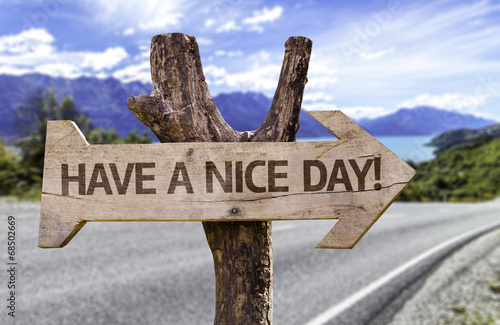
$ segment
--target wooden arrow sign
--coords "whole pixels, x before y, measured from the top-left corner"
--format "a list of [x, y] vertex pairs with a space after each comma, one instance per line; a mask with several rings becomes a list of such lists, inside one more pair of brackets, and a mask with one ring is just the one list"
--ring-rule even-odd
[[316, 111], [309, 113], [339, 138], [339, 141], [297, 142], [210, 143], [204, 142], [121, 145], [89, 145], [76, 125], [71, 121], [48, 121], [42, 195], [39, 248], [64, 247], [88, 221], [228, 221], [340, 219], [319, 244], [317, 248], [352, 248], [368, 230], [414, 177], [414, 170], [340, 111]]

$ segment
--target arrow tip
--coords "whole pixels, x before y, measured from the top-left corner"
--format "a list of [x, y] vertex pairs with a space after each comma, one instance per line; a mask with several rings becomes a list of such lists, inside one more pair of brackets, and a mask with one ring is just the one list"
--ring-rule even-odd
[[60, 248], [65, 246], [78, 232], [85, 224], [87, 222], [76, 222], [72, 220], [64, 220], [56, 215], [42, 211], [40, 218], [39, 236], [38, 245], [41, 248]]
[[54, 121], [47, 121], [47, 132], [46, 147], [51, 148], [55, 146], [68, 146], [89, 145], [80, 129], [78, 127], [73, 121], [67, 120], [58, 120]]
[[78, 146], [87, 146], [89, 145], [84, 136], [78, 127], [73, 121], [65, 120], [57, 120], [55, 121], [48, 121], [47, 126], [47, 136], [45, 149], [44, 172], [44, 177], [42, 187], [42, 196], [39, 235], [38, 246], [42, 248], [51, 248], [64, 247], [80, 229], [84, 226], [85, 222], [74, 221], [72, 218], [64, 219], [56, 214], [51, 212], [51, 201], [47, 196], [48, 189], [50, 182], [47, 173], [53, 161], [59, 162], [59, 158], [55, 152], [62, 151], [67, 152], [68, 148]]
[[317, 248], [350, 249], [354, 247], [378, 218], [372, 218], [368, 217], [368, 214], [361, 214], [356, 218], [340, 219], [335, 225], [316, 247]]

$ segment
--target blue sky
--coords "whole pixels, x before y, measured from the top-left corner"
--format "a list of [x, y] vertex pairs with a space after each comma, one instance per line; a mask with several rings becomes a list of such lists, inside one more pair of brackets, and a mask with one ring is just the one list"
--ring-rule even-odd
[[122, 1], [114, 0], [78, 1], [62, 0], [0, 0], [0, 73], [19, 75], [34, 72], [72, 78], [81, 76], [114, 77], [126, 82], [137, 80], [150, 83], [149, 52], [150, 40], [154, 35], [171, 32], [183, 32], [197, 37], [205, 74], [212, 94], [235, 91], [258, 91], [272, 97], [276, 86], [284, 51], [284, 44], [289, 36], [305, 36], [314, 41], [303, 105], [304, 109], [341, 109], [353, 118], [374, 117], [390, 113], [401, 107], [428, 105], [500, 120], [500, 1], [412, 1], [408, 0], [370, 1], [253, 1], [231, 0]]

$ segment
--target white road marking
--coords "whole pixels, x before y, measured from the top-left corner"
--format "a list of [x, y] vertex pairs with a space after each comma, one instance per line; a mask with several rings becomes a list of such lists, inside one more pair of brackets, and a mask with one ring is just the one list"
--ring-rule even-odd
[[457, 236], [421, 254], [382, 277], [356, 292], [339, 303], [331, 307], [308, 322], [306, 325], [323, 325], [354, 305], [401, 274], [405, 272], [427, 258], [445, 248], [469, 237], [473, 237], [486, 231], [500, 226], [500, 220], [494, 221], [482, 226], [477, 227], [467, 232]]

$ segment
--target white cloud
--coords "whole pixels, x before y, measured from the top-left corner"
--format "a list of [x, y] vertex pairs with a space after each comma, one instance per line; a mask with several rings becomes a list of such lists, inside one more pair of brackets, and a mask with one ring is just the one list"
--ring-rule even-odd
[[277, 87], [281, 65], [274, 65], [270, 64], [268, 65], [260, 66], [250, 70], [229, 75], [226, 78], [226, 83], [227, 85], [236, 89], [242, 88], [245, 89], [250, 89], [256, 91], [274, 91]]
[[[233, 52], [220, 50], [215, 53], [213, 61], [216, 64], [209, 64], [203, 68], [210, 88], [215, 90], [215, 93], [220, 90], [226, 91], [254, 91], [261, 92], [269, 96], [273, 95], [278, 83], [281, 70], [282, 60], [282, 55], [273, 55], [266, 51], [258, 51], [251, 53], [244, 53], [238, 50]], [[225, 56], [221, 58], [222, 55], [236, 57], [232, 60], [224, 60]]]
[[139, 54], [136, 54], [133, 59], [135, 60], [133, 61], [146, 61], [150, 59], [150, 47], [146, 45], [140, 45], [138, 46], [139, 50]]
[[281, 6], [277, 6], [272, 9], [267, 9], [269, 8], [265, 7], [260, 11], [254, 11], [252, 17], [249, 17], [243, 20], [243, 24], [252, 25], [258, 25], [267, 22], [271, 22], [279, 18], [283, 12], [283, 8]]
[[[247, 18], [243, 19], [242, 24], [247, 26], [247, 31], [255, 31], [261, 33], [265, 30], [261, 25], [265, 23], [272, 22], [280, 18], [280, 17], [284, 9], [280, 6], [277, 6], [272, 9], [265, 7], [260, 11], [254, 11], [252, 16]], [[227, 21], [220, 26], [215, 30], [217, 33], [234, 31], [238, 31], [244, 29], [233, 19]], [[212, 27], [216, 25], [216, 20], [211, 18], [204, 22], [204, 27], [208, 28]]]
[[74, 64], [66, 63], [49, 63], [35, 67], [35, 72], [43, 74], [51, 75], [51, 76], [55, 77], [76, 78], [82, 75], [82, 72], [79, 67], [75, 66]]
[[305, 91], [303, 99], [303, 108], [308, 111], [327, 110], [340, 110], [352, 119], [373, 118], [385, 115], [391, 112], [381, 106], [345, 106], [339, 107], [333, 102], [334, 98], [332, 94], [321, 92], [312, 92]]
[[135, 33], [135, 29], [131, 27], [130, 27], [126, 29], [125, 29], [123, 33], [123, 35], [127, 36], [132, 35]]
[[333, 65], [331, 57], [323, 57], [313, 52], [311, 56], [308, 73], [308, 81], [306, 85], [306, 89], [316, 90], [323, 89], [332, 89], [334, 85], [339, 79], [339, 70]]
[[207, 28], [209, 28], [215, 24], [216, 22], [216, 20], [214, 19], [207, 19], [205, 22], [204, 26]]
[[44, 29], [39, 28], [37, 29], [30, 29], [22, 32], [16, 35], [8, 35], [0, 37], [0, 53], [8, 53], [13, 54], [31, 52], [41, 52], [46, 53], [50, 52], [54, 49], [51, 44], [55, 41], [54, 37]]
[[50, 63], [58, 62], [56, 55], [56, 49], [52, 44], [56, 39], [44, 29], [30, 29], [15, 35], [8, 35], [0, 37], [0, 65], [4, 66], [4, 70], [35, 72], [35, 67]]
[[[259, 11], [254, 11], [252, 16], [244, 19], [240, 22], [248, 27], [245, 28], [249, 31], [255, 31], [261, 33], [265, 30], [261, 25], [265, 23], [272, 22], [279, 18], [283, 12], [283, 8], [281, 6], [277, 6], [272, 9], [269, 9], [266, 7]], [[234, 31], [238, 31], [243, 29], [241, 25], [233, 19], [227, 21], [220, 26], [215, 30], [217, 33]], [[209, 19], [204, 22], [204, 27], [209, 28], [216, 25], [216, 19]]]
[[248, 31], [255, 31], [259, 33], [263, 33], [264, 29], [261, 24], [274, 21], [281, 17], [283, 10], [282, 6], [277, 6], [272, 9], [265, 7], [260, 11], [254, 11], [252, 17], [245, 18], [243, 21], [243, 24], [248, 25]]
[[303, 109], [315, 111], [320, 110], [334, 110], [339, 108], [333, 103], [334, 96], [332, 94], [326, 93], [322, 91], [309, 91], [306, 89], [303, 96], [303, 101], [302, 105]]
[[198, 44], [201, 45], [209, 45], [213, 44], [213, 40], [208, 38], [202, 37], [197, 37], [196, 39]]
[[128, 66], [122, 69], [118, 70], [113, 73], [113, 77], [114, 77], [124, 82], [140, 81], [144, 83], [151, 83], [151, 74], [150, 65], [148, 61], [137, 64]]
[[99, 53], [85, 53], [83, 62], [81, 67], [88, 67], [95, 71], [100, 71], [104, 69], [109, 69], [114, 67], [118, 64], [129, 55], [127, 53], [122, 47], [113, 47], [107, 49], [103, 52]]
[[[223, 82], [223, 79], [227, 76], [227, 72], [225, 68], [220, 68], [214, 65], [209, 65], [205, 67], [204, 68], [204, 72], [205, 76], [215, 83], [216, 83], [216, 80]], [[209, 82], [208, 79], [207, 82]]]
[[216, 29], [216, 32], [219, 33], [224, 32], [237, 31], [242, 29], [241, 26], [237, 25], [234, 20], [230, 20], [221, 26]]
[[224, 68], [220, 68], [214, 65], [209, 65], [203, 69], [207, 78], [207, 83], [217, 85], [217, 86], [222, 85], [234, 90], [243, 90], [262, 91], [268, 93], [276, 89], [281, 66], [269, 64], [261, 66], [257, 65], [245, 71], [230, 73]]
[[216, 56], [220, 56], [237, 57], [241, 57], [243, 56], [243, 52], [239, 50], [237, 51], [231, 51], [217, 50], [215, 53]]
[[303, 99], [303, 103], [306, 104], [312, 104], [316, 103], [329, 102], [333, 100], [333, 95], [319, 91], [313, 92], [307, 92], [307, 90], [304, 94]]
[[368, 118], [372, 119], [378, 117], [385, 115], [386, 115], [391, 112], [387, 110], [383, 107], [361, 106], [355, 106], [351, 107], [342, 107], [340, 110], [346, 114], [348, 116], [353, 119], [357, 119]]
[[262, 26], [258, 25], [251, 25], [248, 29], [248, 31], [254, 31], [259, 33], [263, 33], [264, 32], [264, 28]]
[[339, 109], [336, 104], [332, 103], [323, 102], [319, 103], [306, 103], [304, 102], [301, 108], [307, 111], [316, 111], [333, 110], [337, 110]]
[[265, 61], [267, 61], [270, 57], [270, 53], [266, 51], [259, 51], [258, 55], [260, 60]]
[[421, 94], [412, 99], [399, 103], [397, 107], [404, 107], [411, 108], [419, 106], [432, 106], [438, 108], [458, 111], [472, 113], [477, 107], [485, 104], [485, 98], [480, 96], [468, 95], [457, 93], [447, 93], [440, 95], [432, 95], [425, 93], [426, 94]]
[[338, 78], [335, 73], [331, 73], [328, 71], [324, 71], [324, 73], [309, 73], [308, 76], [308, 81], [306, 85], [307, 89], [331, 89], [333, 88], [333, 84], [338, 82]]
[[4, 66], [0, 66], [0, 74], [16, 75], [17, 76], [27, 74], [34, 71], [30, 69], [15, 67]]
[[172, 13], [167, 17], [157, 17], [150, 19], [145, 22], [142, 22], [138, 25], [140, 29], [147, 30], [160, 30], [165, 29], [170, 26], [174, 26], [174, 27], [179, 25], [180, 18], [184, 16], [183, 15], [179, 13]]
[[394, 48], [392, 47], [390, 48], [385, 50], [381, 50], [373, 53], [363, 52], [360, 55], [361, 58], [365, 60], [373, 60], [394, 52]]
[[107, 28], [111, 27], [124, 29], [129, 28], [138, 28], [144, 30], [164, 30], [168, 27], [179, 27], [181, 20], [185, 17], [185, 13], [189, 11], [191, 7], [191, 3], [185, 0], [168, 1], [160, 0], [151, 0], [147, 2], [140, 0], [130, 0], [126, 1], [118, 0], [96, 0], [96, 1], [86, 1], [87, 10], [97, 21]]
[[123, 47], [112, 47], [100, 52], [78, 51], [59, 51], [53, 44], [56, 38], [45, 29], [31, 29], [15, 35], [9, 35], [0, 37], [0, 58], [1, 72], [17, 75], [36, 72], [58, 77], [74, 78], [83, 75], [95, 75], [96, 73], [114, 68], [129, 56]]

